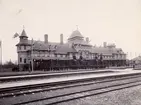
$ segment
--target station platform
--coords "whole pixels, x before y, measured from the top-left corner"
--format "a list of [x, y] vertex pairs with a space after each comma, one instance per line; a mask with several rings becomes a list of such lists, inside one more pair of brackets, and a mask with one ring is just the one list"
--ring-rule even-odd
[[73, 72], [86, 71], [93, 71], [91, 70], [95, 71], [99, 71], [104, 70], [106, 69], [86, 69], [88, 70], [84, 69], [80, 69], [74, 70], [68, 69], [70, 70], [57, 70], [47, 71], [43, 71], [39, 70], [28, 72], [30, 71], [25, 71], [11, 72], [0, 72], [0, 77], [13, 76], [20, 76], [25, 75], [23, 76], [28, 75], [32, 75], [43, 74], [47, 74], [60, 73]]
[[116, 67], [112, 66], [114, 67], [108, 67], [104, 69], [80, 69], [74, 70], [70, 69], [66, 70], [58, 70], [46, 71], [36, 70], [32, 72], [26, 71], [11, 72], [0, 72], [0, 77], [11, 76], [15, 76], [28, 75], [44, 74], [60, 73], [69, 72], [73, 72], [77, 71], [75, 72], [80, 71], [89, 71], [93, 70], [96, 71], [108, 69], [125, 69], [129, 67], [124, 66], [120, 67]]
[[74, 75], [69, 76], [67, 75], [68, 76], [63, 75], [63, 76], [58, 78], [58, 77], [47, 78], [43, 78], [30, 80], [17, 81], [9, 82], [1, 83], [0, 85], [0, 89], [15, 87], [21, 86], [34, 85], [48, 83], [58, 82], [65, 81], [76, 80], [81, 79], [96, 78], [112, 76], [120, 75], [133, 74], [141, 73], [141, 70], [126, 69], [122, 70], [116, 69], [112, 69], [110, 70], [114, 72], [106, 73], [101, 73], [97, 74], [93, 73], [89, 74], [77, 75], [72, 76]]

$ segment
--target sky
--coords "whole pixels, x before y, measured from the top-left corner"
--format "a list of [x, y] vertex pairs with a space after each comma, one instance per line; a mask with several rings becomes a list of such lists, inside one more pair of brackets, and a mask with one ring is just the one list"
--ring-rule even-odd
[[122, 48], [125, 53], [128, 53], [128, 57], [129, 59], [139, 55], [141, 55], [141, 0], [0, 0], [0, 40], [2, 40], [2, 61], [5, 62], [11, 60], [15, 62], [17, 59], [17, 50], [15, 45], [18, 43], [19, 39], [18, 38], [12, 39], [13, 35], [17, 32], [17, 33], [21, 34], [24, 24], [24, 28], [30, 40], [32, 38], [35, 40], [44, 40], [44, 34], [49, 34], [49, 41], [54, 42], [60, 42], [60, 34], [63, 33], [64, 37], [64, 43], [73, 31], [77, 29], [76, 25], [78, 25], [78, 29], [84, 37], [89, 37], [92, 45], [102, 46], [104, 42], [111, 43], [115, 43], [117, 48]]

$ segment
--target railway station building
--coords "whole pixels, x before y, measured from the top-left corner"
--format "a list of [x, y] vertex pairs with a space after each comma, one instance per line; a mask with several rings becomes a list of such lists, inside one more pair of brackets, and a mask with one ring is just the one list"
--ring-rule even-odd
[[[114, 44], [108, 44], [105, 42], [104, 42], [102, 47], [98, 47], [94, 46], [89, 43], [89, 39], [88, 37], [84, 38], [84, 36], [79, 32], [81, 31], [77, 30], [73, 31], [69, 38], [68, 38], [66, 43], [64, 43], [63, 38], [63, 34], [60, 34], [60, 41], [59, 43], [51, 42], [48, 39], [49, 36], [46, 33], [44, 36], [44, 41], [29, 40], [27, 35], [24, 29], [23, 30], [20, 36], [19, 37], [19, 43], [15, 46], [17, 46], [18, 60], [19, 69], [22, 70], [29, 69], [31, 65], [31, 61], [33, 61], [33, 66], [35, 70], [41, 70], [39, 69], [47, 70], [52, 68], [53, 69], [57, 69], [57, 67], [61, 67], [65, 68], [65, 65], [72, 65], [74, 64], [69, 62], [72, 60], [78, 61], [81, 60], [85, 61], [90, 60], [96, 60], [100, 59], [105, 62], [106, 66], [124, 66], [126, 63], [126, 55], [122, 50], [121, 48], [116, 48], [116, 45]], [[78, 62], [77, 65], [79, 65]]]

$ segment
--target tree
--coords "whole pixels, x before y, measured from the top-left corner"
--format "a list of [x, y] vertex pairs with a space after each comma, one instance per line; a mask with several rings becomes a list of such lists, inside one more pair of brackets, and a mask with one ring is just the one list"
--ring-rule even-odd
[[2, 68], [7, 69], [12, 69], [12, 71], [18, 71], [18, 65], [13, 63], [11, 60], [9, 61], [7, 61], [4, 65], [3, 63]]

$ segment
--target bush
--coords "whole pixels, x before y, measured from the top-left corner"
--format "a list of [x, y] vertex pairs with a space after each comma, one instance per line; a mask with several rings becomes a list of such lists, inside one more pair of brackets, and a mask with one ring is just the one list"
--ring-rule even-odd
[[19, 71], [18, 65], [15, 64], [10, 61], [9, 61], [4, 64], [2, 66], [3, 69], [12, 69], [12, 71]]
[[12, 71], [19, 71], [19, 70], [18, 66], [14, 67], [13, 66]]

